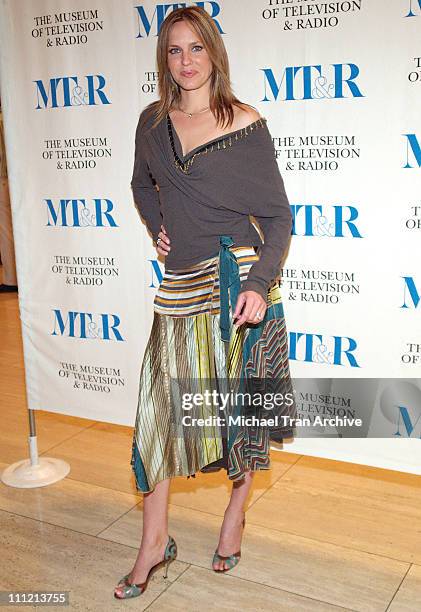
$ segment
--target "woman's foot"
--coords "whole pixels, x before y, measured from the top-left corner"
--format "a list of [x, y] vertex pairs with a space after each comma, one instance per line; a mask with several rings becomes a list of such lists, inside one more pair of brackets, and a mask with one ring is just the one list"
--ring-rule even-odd
[[[220, 536], [217, 551], [219, 555], [224, 556], [232, 555], [240, 550], [243, 530], [243, 520], [245, 516], [245, 512], [231, 511], [227, 509], [224, 515], [224, 519], [221, 528]], [[220, 571], [228, 569], [232, 566], [225, 560], [215, 560], [216, 561], [212, 564], [213, 570]]]
[[[146, 581], [149, 571], [155, 564], [164, 559], [165, 552], [168, 541], [168, 534], [158, 541], [146, 543], [142, 542], [134, 567], [128, 576], [128, 582], [138, 584]], [[124, 583], [120, 582], [118, 586], [115, 587], [114, 591], [117, 596], [121, 597], [123, 593], [123, 587], [119, 588]]]

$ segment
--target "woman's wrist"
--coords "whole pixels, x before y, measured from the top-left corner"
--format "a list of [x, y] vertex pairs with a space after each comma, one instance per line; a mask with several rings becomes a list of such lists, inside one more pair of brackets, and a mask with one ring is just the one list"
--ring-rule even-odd
[[247, 279], [242, 283], [241, 288], [241, 292], [248, 291], [256, 291], [266, 302], [268, 290], [268, 285], [263, 285], [259, 282], [255, 280], [251, 279]]

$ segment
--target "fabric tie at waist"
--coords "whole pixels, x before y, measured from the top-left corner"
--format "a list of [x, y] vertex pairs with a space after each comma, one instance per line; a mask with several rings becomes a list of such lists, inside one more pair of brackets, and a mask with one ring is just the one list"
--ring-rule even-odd
[[237, 300], [241, 287], [238, 262], [235, 256], [228, 248], [234, 244], [234, 242], [231, 236], [220, 235], [219, 268], [220, 298], [220, 321], [221, 339], [225, 342], [229, 342], [230, 338], [230, 323], [229, 302], [230, 300], [232, 312], [234, 311]]

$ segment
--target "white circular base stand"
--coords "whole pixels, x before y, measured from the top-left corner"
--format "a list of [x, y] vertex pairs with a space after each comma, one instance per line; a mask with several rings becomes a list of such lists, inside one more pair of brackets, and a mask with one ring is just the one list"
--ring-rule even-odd
[[37, 463], [31, 465], [31, 460], [27, 459], [19, 461], [10, 465], [4, 469], [1, 475], [1, 481], [7, 485], [19, 488], [32, 488], [45, 486], [56, 482], [66, 477], [70, 470], [70, 465], [66, 462], [60, 459], [45, 457], [40, 457]]

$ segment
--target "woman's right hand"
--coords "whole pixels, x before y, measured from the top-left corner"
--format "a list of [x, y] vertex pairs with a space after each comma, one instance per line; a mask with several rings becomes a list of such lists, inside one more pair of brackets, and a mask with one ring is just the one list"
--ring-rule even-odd
[[170, 240], [163, 225], [161, 225], [161, 230], [158, 235], [160, 239], [156, 247], [159, 254], [166, 256], [172, 248], [168, 245], [170, 244]]

